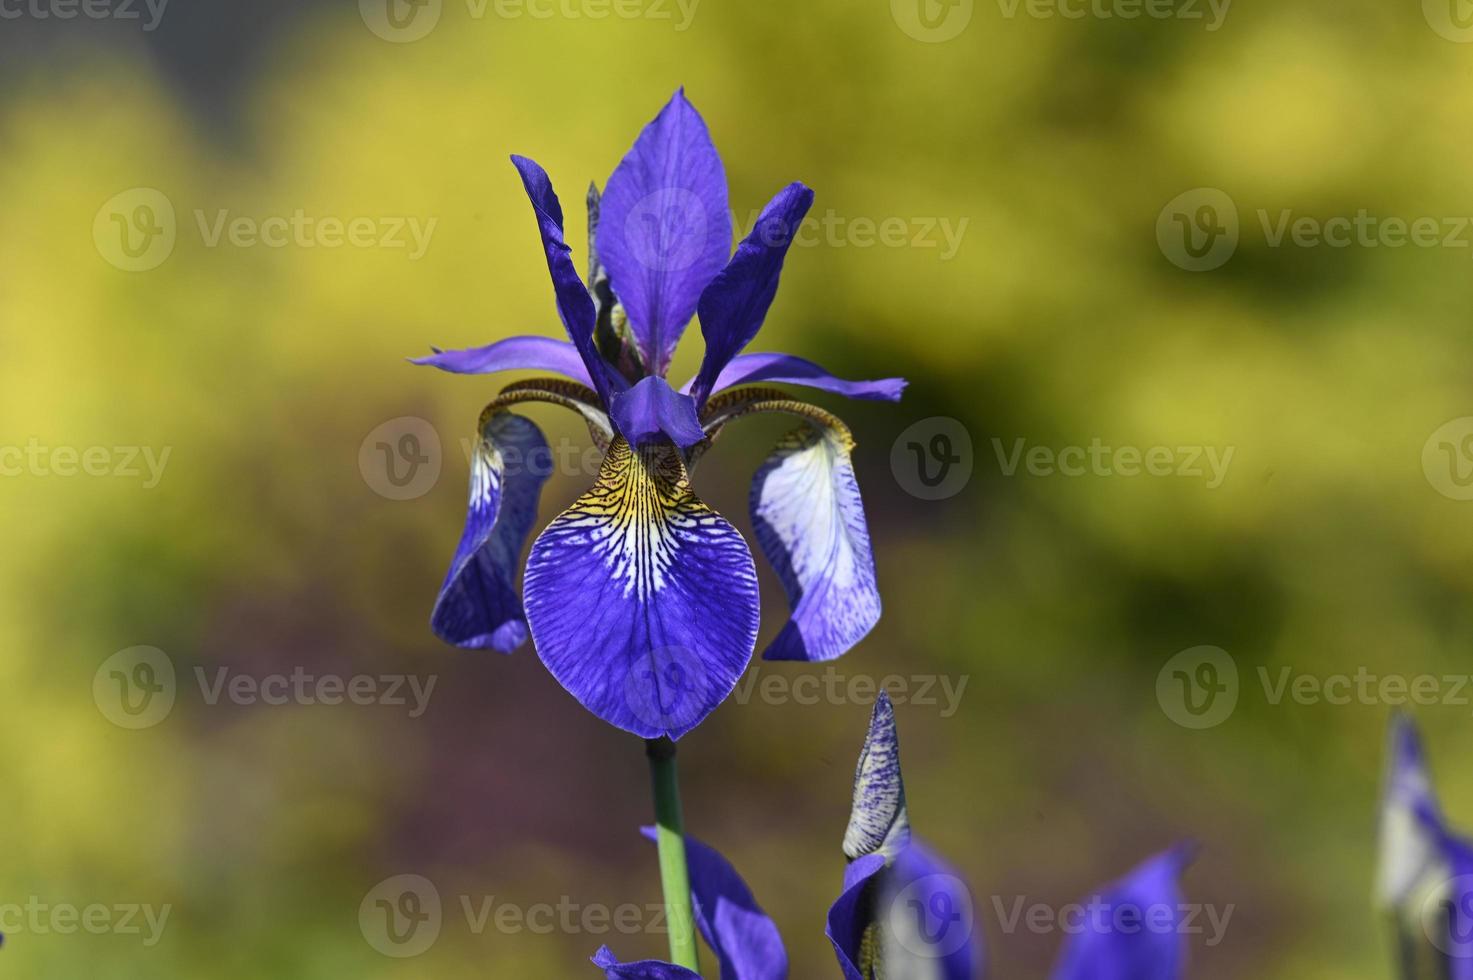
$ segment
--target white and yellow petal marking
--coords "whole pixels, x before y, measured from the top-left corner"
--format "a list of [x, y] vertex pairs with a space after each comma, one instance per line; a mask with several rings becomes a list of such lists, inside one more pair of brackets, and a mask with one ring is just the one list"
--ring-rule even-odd
[[595, 485], [549, 525], [534, 544], [527, 568], [525, 587], [528, 619], [538, 653], [558, 681], [589, 709], [612, 724], [646, 737], [684, 734], [731, 692], [752, 654], [758, 625], [757, 583], [751, 554], [738, 531], [694, 494], [678, 451], [666, 442], [634, 448], [617, 436], [607, 452]]

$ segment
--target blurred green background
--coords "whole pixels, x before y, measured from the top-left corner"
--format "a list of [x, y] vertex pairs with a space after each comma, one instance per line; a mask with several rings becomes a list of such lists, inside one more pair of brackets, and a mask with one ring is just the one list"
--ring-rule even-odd
[[[535, 8], [451, 0], [394, 10], [378, 3], [174, 2], [156, 21], [143, 5], [62, 19], [65, 0], [27, 0], [0, 23], [0, 445], [33, 452], [0, 477], [0, 785], [0, 905], [170, 907], [162, 935], [9, 926], [0, 973], [17, 977], [561, 978], [594, 975], [585, 958], [606, 941], [627, 959], [662, 952], [661, 934], [478, 926], [463, 906], [612, 908], [658, 901], [642, 746], [579, 709], [525, 648], [511, 657], [443, 648], [425, 624], [463, 517], [467, 460], [458, 447], [502, 379], [452, 377], [405, 364], [405, 356], [527, 332], [559, 335], [533, 222], [507, 153], [534, 155], [560, 187], [581, 261], [583, 187], [606, 178], [640, 127], [684, 83], [723, 150], [739, 225], [789, 179], [811, 184], [830, 223], [795, 249], [758, 349], [794, 350], [848, 376], [908, 376], [900, 406], [825, 401], [852, 425], [886, 608], [878, 630], [834, 667], [844, 679], [929, 678], [967, 684], [959, 702], [900, 706], [912, 823], [970, 878], [997, 977], [1044, 976], [1063, 936], [1002, 926], [999, 905], [1068, 903], [1184, 836], [1204, 845], [1184, 884], [1190, 900], [1234, 911], [1220, 943], [1192, 936], [1190, 977], [1304, 980], [1387, 977], [1391, 955], [1370, 897], [1385, 697], [1275, 705], [1259, 676], [1468, 674], [1473, 512], [1460, 477], [1473, 410], [1470, 239], [1423, 246], [1274, 244], [1281, 217], [1435, 218], [1446, 235], [1473, 210], [1473, 49], [1439, 3], [1241, 3], [1222, 13], [1185, 0], [1133, 19], [1004, 1], [812, 0], [802, 4], [569, 0]], [[731, 856], [783, 930], [799, 979], [837, 975], [821, 930], [843, 869], [839, 846], [868, 702], [846, 695], [806, 706], [758, 695], [723, 707], [681, 744], [689, 827]], [[194, 677], [393, 674], [436, 679], [428, 707], [209, 702]], [[209, 243], [220, 212], [257, 221], [301, 212], [313, 218], [436, 221], [426, 249]], [[1028, 447], [1232, 448], [1226, 478], [1005, 470], [1019, 439]], [[1236, 710], [1203, 730], [1178, 724], [1156, 681], [1173, 654], [1205, 644], [1225, 649], [1239, 672]], [[414, 958], [381, 955], [365, 927], [379, 883], [407, 873], [432, 881], [444, 905], [439, 939]], [[970, 438], [970, 481], [943, 500], [921, 500], [890, 453], [904, 430], [936, 416], [958, 420]], [[359, 461], [378, 426], [421, 418], [442, 443], [439, 478], [399, 501]], [[1473, 818], [1473, 707], [1448, 690], [1419, 709], [1450, 812]], [[142, 644], [163, 650], [179, 676], [173, 711], [145, 728], [115, 724], [109, 657]], [[697, 490], [745, 530], [747, 482], [784, 423], [734, 426], [696, 474]], [[175, 214], [173, 251], [132, 259], [107, 243], [161, 195]], [[1237, 248], [1199, 272], [1170, 233], [1237, 221]], [[559, 474], [542, 496], [544, 522], [586, 488], [586, 476]], [[127, 446], [170, 455], [157, 481], [128, 474]], [[783, 621], [781, 594], [765, 565], [763, 646]], [[559, 414], [533, 411], [556, 445], [587, 438]], [[693, 326], [674, 375], [694, 369], [701, 348]], [[826, 673], [823, 666], [761, 665], [758, 676]], [[57, 475], [94, 446], [97, 475]], [[881, 243], [864, 229], [897, 219], [910, 232]], [[1232, 200], [1204, 218], [1199, 191], [1201, 187]]]

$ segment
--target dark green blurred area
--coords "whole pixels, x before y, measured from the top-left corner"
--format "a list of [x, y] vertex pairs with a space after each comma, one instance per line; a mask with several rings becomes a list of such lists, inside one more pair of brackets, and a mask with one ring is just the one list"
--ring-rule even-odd
[[[466, 462], [458, 447], [503, 379], [452, 377], [405, 364], [405, 356], [558, 329], [532, 220], [507, 153], [535, 156], [560, 186], [581, 261], [581, 189], [606, 178], [642, 124], [683, 83], [723, 150], [739, 226], [788, 180], [805, 180], [836, 229], [792, 250], [779, 299], [755, 349], [794, 351], [851, 378], [902, 374], [912, 382], [900, 406], [824, 401], [852, 426], [886, 608], [875, 634], [833, 667], [850, 680], [946, 678], [960, 702], [899, 707], [912, 824], [968, 875], [997, 977], [1044, 976], [1063, 936], [1002, 928], [999, 904], [1073, 902], [1179, 838], [1204, 845], [1184, 884], [1189, 900], [1234, 910], [1220, 944], [1192, 936], [1190, 977], [1292, 980], [1387, 977], [1391, 956], [1369, 897], [1385, 700], [1272, 704], [1259, 675], [1439, 677], [1472, 671], [1473, 506], [1424, 469], [1424, 451], [1444, 423], [1473, 414], [1472, 247], [1273, 246], [1278, 218], [1473, 216], [1473, 48], [1435, 31], [1436, 3], [1242, 3], [1213, 20], [1038, 17], [998, 0], [928, 10], [971, 19], [946, 41], [919, 40], [906, 2], [813, 0], [798, 7], [702, 0], [689, 17], [519, 17], [447, 0], [432, 31], [406, 44], [375, 35], [371, 6], [174, 3], [151, 32], [123, 22], [0, 20], [0, 445], [169, 448], [160, 480], [21, 472], [0, 477], [0, 745], [0, 903], [170, 905], [162, 938], [10, 929], [0, 963], [7, 977], [591, 977], [585, 958], [606, 941], [626, 958], [660, 954], [662, 935], [475, 927], [461, 905], [609, 907], [658, 901], [642, 746], [579, 709], [526, 649], [506, 657], [443, 648], [425, 624], [464, 514]], [[822, 918], [839, 885], [850, 779], [870, 708], [848, 695], [815, 703], [728, 703], [680, 744], [689, 827], [732, 858], [783, 930], [798, 978], [836, 976]], [[193, 678], [230, 672], [435, 676], [429, 707], [207, 704]], [[426, 249], [210, 246], [195, 217], [293, 215], [410, 216], [437, 221]], [[1018, 439], [1029, 447], [1231, 447], [1226, 477], [1004, 472]], [[412, 959], [381, 956], [360, 928], [360, 903], [382, 880], [409, 873], [432, 880], [446, 906], [439, 941]], [[158, 725], [129, 731], [100, 710], [93, 679], [111, 655], [141, 644], [165, 650], [180, 674], [177, 705]], [[1157, 697], [1157, 674], [1175, 653], [1207, 644], [1229, 652], [1242, 682], [1232, 716], [1202, 731], [1179, 725]], [[1218, 188], [1236, 204], [1241, 241], [1220, 268], [1186, 272], [1156, 237], [1167, 203], [1196, 188]], [[422, 496], [390, 500], [359, 469], [360, 446], [379, 425], [421, 417], [444, 443], [442, 474]], [[136, 187], [162, 192], [178, 216], [174, 252], [149, 271], [124, 272], [92, 234], [101, 208]], [[971, 481], [942, 501], [914, 497], [890, 453], [904, 430], [934, 416], [958, 420], [970, 437]], [[783, 424], [734, 426], [696, 473], [697, 491], [746, 531], [747, 483]], [[1418, 707], [1450, 813], [1473, 817], [1473, 707]], [[545, 521], [586, 488], [586, 476], [560, 474], [542, 498]], [[763, 646], [784, 618], [777, 580], [765, 569]], [[540, 413], [553, 444], [585, 440], [572, 421]], [[701, 348], [694, 325], [672, 375], [693, 372]], [[887, 245], [862, 232], [895, 218], [911, 233]], [[827, 668], [761, 664], [758, 675], [825, 674]]]

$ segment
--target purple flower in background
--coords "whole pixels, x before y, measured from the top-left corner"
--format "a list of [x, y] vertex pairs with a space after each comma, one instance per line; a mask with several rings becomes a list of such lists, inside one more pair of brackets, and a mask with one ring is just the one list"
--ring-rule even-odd
[[[751, 892], [734, 868], [716, 850], [689, 837], [685, 839], [695, 925], [719, 961], [721, 980], [786, 980], [788, 973], [787, 955], [776, 926], [760, 907]], [[662, 961], [648, 960], [621, 964], [608, 947], [602, 947], [592, 961], [604, 971], [608, 980], [682, 980], [699, 977], [691, 970]], [[652, 829], [646, 829], [645, 834], [653, 839]]]
[[[514, 156], [540, 231], [559, 314], [571, 342], [524, 335], [470, 350], [440, 351], [416, 362], [463, 374], [539, 368], [565, 376], [510, 385], [487, 406], [480, 419], [466, 527], [432, 613], [432, 627], [447, 643], [510, 652], [531, 636], [543, 663], [573, 696], [607, 722], [647, 738], [685, 734], [726, 698], [751, 659], [758, 629], [758, 588], [752, 554], [739, 532], [693, 493], [688, 470], [728, 422], [759, 412], [785, 412], [803, 420], [759, 468], [749, 497], [758, 543], [786, 586], [792, 616], [763, 656], [769, 659], [828, 660], [845, 653], [875, 625], [881, 612], [869, 535], [850, 457], [854, 439], [841, 421], [814, 405], [754, 382], [804, 385], [856, 399], [898, 400], [904, 381], [842, 381], [811, 362], [787, 354], [741, 353], [758, 331], [775, 296], [785, 254], [814, 194], [794, 182], [776, 194], [734, 254], [724, 169], [704, 123], [681, 91], [649, 123], [599, 194], [588, 195], [593, 257], [585, 286], [564, 243], [564, 214], [547, 175], [533, 160]], [[594, 486], [537, 537], [525, 566], [525, 604], [514, 588], [521, 552], [535, 520], [540, 489], [552, 466], [548, 445], [535, 424], [507, 410], [523, 402], [550, 402], [579, 412], [605, 456]], [[696, 313], [706, 344], [700, 371], [678, 391], [664, 379], [677, 341]]]
[[1391, 719], [1387, 766], [1380, 807], [1376, 903], [1391, 917], [1395, 933], [1398, 976], [1406, 980], [1432, 976], [1449, 980], [1473, 980], [1473, 842], [1452, 828], [1439, 806], [1418, 732], [1409, 717], [1397, 712]]
[[879, 980], [884, 977], [933, 977], [939, 980], [968, 980], [983, 976], [983, 943], [976, 926], [971, 892], [959, 874], [924, 844], [912, 838], [899, 759], [899, 747], [893, 707], [887, 694], [880, 692], [856, 772], [850, 821], [842, 845], [849, 862], [840, 895], [829, 910], [827, 932], [846, 980]]
[[1081, 903], [1084, 910], [1078, 932], [1068, 937], [1052, 975], [1052, 980], [1176, 980], [1183, 975], [1185, 935], [1183, 930], [1184, 902], [1177, 881], [1196, 849], [1190, 844], [1181, 844], [1151, 858], [1118, 881]]

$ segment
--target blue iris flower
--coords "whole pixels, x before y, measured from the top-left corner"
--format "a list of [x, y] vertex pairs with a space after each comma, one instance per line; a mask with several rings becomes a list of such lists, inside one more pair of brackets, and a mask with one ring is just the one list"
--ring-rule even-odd
[[[842, 845], [849, 862], [840, 894], [829, 910], [826, 931], [844, 979], [925, 978], [929, 980], [979, 980], [986, 975], [986, 954], [970, 888], [957, 871], [911, 832], [900, 762], [894, 710], [884, 693], [877, 702], [856, 773], [850, 821]], [[1178, 880], [1192, 853], [1191, 845], [1179, 845], [1151, 858], [1080, 905], [1092, 911], [1072, 931], [1051, 974], [1052, 980], [1181, 980], [1184, 968], [1184, 906]], [[731, 865], [708, 846], [686, 840], [696, 926], [717, 956], [720, 980], [787, 980], [788, 958], [777, 929]], [[606, 946], [592, 960], [612, 980], [699, 980], [697, 973], [664, 961], [621, 962]]]
[[1443, 980], [1473, 980], [1473, 842], [1447, 821], [1438, 802], [1419, 733], [1409, 717], [1398, 713], [1391, 720], [1387, 766], [1380, 806], [1376, 903], [1391, 917], [1397, 939], [1397, 976], [1409, 980], [1435, 976]]
[[[850, 459], [853, 437], [837, 417], [768, 384], [801, 385], [858, 399], [898, 401], [904, 380], [847, 381], [808, 360], [780, 353], [742, 353], [761, 327], [775, 296], [786, 252], [814, 197], [811, 189], [793, 182], [774, 197], [734, 253], [724, 168], [702, 119], [681, 90], [643, 131], [600, 194], [589, 191], [591, 259], [585, 285], [565, 245], [563, 210], [545, 171], [529, 158], [512, 157], [533, 207], [567, 340], [514, 336], [482, 348], [440, 352], [415, 361], [454, 373], [480, 374], [513, 369], [547, 370], [564, 376], [509, 385], [480, 415], [466, 526], [431, 616], [434, 632], [453, 645], [510, 652], [531, 636], [540, 658], [563, 687], [601, 719], [641, 736], [679, 738], [728, 697], [754, 653], [759, 621], [757, 577], [751, 552], [738, 531], [693, 493], [688, 471], [728, 422], [760, 412], [786, 413], [802, 420], [759, 468], [749, 497], [758, 543], [786, 587], [792, 616], [764, 654], [766, 659], [817, 661], [839, 657], [872, 629], [881, 612], [868, 527]], [[518, 567], [552, 458], [539, 428], [509, 408], [536, 401], [578, 411], [605, 457], [593, 487], [541, 532], [526, 562], [523, 599], [514, 588]], [[699, 372], [677, 391], [665, 379], [677, 341], [693, 316], [698, 314], [706, 348]]]

